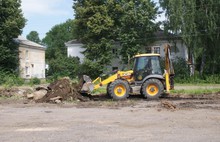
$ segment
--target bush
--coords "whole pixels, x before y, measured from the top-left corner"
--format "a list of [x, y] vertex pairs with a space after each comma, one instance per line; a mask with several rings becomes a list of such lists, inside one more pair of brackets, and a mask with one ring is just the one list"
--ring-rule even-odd
[[6, 71], [0, 71], [0, 85], [9, 86], [7, 87], [16, 86], [20, 86], [24, 84], [24, 79], [20, 78], [17, 74], [13, 74]]
[[76, 57], [71, 57], [59, 56], [55, 59], [50, 60], [49, 65], [49, 71], [48, 69], [47, 74], [48, 76], [46, 77], [50, 79], [48, 80], [53, 80], [53, 81], [58, 79], [58, 78], [67, 76], [71, 78], [72, 79], [76, 78], [78, 74], [79, 66], [80, 66], [79, 59]]
[[94, 62], [90, 60], [86, 59], [80, 66], [79, 73], [80, 76], [84, 75], [84, 74], [89, 76], [93, 79], [94, 79], [101, 75], [103, 71], [103, 66], [96, 62]]
[[[173, 66], [175, 71], [175, 75], [174, 79], [175, 83], [186, 83], [195, 84], [204, 83], [219, 84], [220, 82], [220, 75], [217, 74], [213, 75], [208, 74], [201, 76], [200, 76], [198, 71], [195, 71], [195, 75], [191, 76], [190, 75], [190, 71], [189, 67], [184, 59], [180, 58], [178, 58], [173, 61]], [[165, 67], [163, 58], [162, 61], [162, 68], [164, 68]]]
[[33, 85], [37, 85], [41, 83], [41, 80], [35, 77], [36, 78], [33, 78], [30, 80], [30, 84]]

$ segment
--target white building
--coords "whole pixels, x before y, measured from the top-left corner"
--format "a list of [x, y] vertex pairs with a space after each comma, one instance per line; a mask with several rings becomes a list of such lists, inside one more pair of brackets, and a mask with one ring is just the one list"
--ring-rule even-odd
[[[165, 35], [162, 30], [161, 31], [155, 32], [155, 38], [154, 42], [148, 45], [147, 45], [141, 49], [141, 53], [157, 53], [161, 55], [161, 57], [164, 57], [165, 56], [164, 49], [165, 44], [167, 44], [167, 43], [171, 45], [171, 58], [175, 60], [177, 57], [185, 59], [187, 62], [188, 58], [188, 51], [186, 46], [181, 38], [175, 36], [172, 40], [166, 36]], [[82, 48], [83, 44], [78, 41], [74, 40], [73, 40], [66, 43], [67, 48], [68, 56], [77, 56], [79, 57], [81, 62], [83, 61], [84, 55], [81, 53], [86, 50], [84, 49], [86, 48]], [[121, 70], [123, 68], [123, 64], [120, 56], [119, 55], [120, 43], [116, 43], [112, 50], [114, 57], [111, 62], [111, 66], [107, 66], [108, 70], [113, 70], [117, 69]]]
[[20, 36], [16, 39], [19, 43], [19, 55], [20, 63], [19, 67], [20, 71], [20, 76], [25, 79], [30, 79], [35, 77], [40, 79], [44, 79], [45, 77], [45, 49], [43, 46], [36, 43], [28, 40]]
[[84, 58], [84, 56], [82, 52], [86, 51], [84, 50], [86, 49], [81, 47], [83, 47], [83, 44], [80, 42], [76, 40], [70, 40], [72, 41], [68, 41], [68, 42], [64, 44], [67, 46], [67, 56], [70, 57], [70, 56], [73, 57], [78, 57], [80, 58], [80, 62], [82, 62]]

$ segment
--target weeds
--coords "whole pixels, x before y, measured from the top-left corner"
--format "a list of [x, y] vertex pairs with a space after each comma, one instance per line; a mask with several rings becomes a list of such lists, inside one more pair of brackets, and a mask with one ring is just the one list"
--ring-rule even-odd
[[106, 86], [102, 86], [104, 87], [101, 87], [97, 89], [92, 91], [92, 94], [105, 94], [106, 92]]

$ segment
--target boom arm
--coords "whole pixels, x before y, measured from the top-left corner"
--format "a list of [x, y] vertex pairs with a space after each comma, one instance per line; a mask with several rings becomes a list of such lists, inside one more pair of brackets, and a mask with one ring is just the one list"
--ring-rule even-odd
[[166, 87], [166, 91], [169, 92], [169, 90], [173, 89], [174, 88], [173, 85], [173, 78], [175, 74], [174, 71], [173, 65], [170, 58], [170, 45], [166, 44], [164, 49], [165, 53], [165, 73]]

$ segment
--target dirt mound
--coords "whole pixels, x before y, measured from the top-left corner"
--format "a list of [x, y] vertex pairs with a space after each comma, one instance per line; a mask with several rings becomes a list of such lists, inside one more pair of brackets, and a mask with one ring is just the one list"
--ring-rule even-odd
[[163, 107], [167, 109], [172, 110], [173, 110], [177, 109], [176, 104], [175, 106], [172, 102], [168, 101], [161, 101], [162, 108]]
[[63, 78], [61, 79], [56, 81], [47, 86], [47, 88], [41, 87], [36, 88], [37, 91], [42, 90], [47, 90], [46, 96], [45, 94], [41, 99], [37, 100], [35, 101], [40, 103], [45, 102], [51, 102], [59, 100], [61, 101], [68, 100], [74, 100], [87, 101], [88, 99], [89, 98], [84, 97], [79, 93], [80, 85], [78, 84], [73, 84], [69, 78]]

